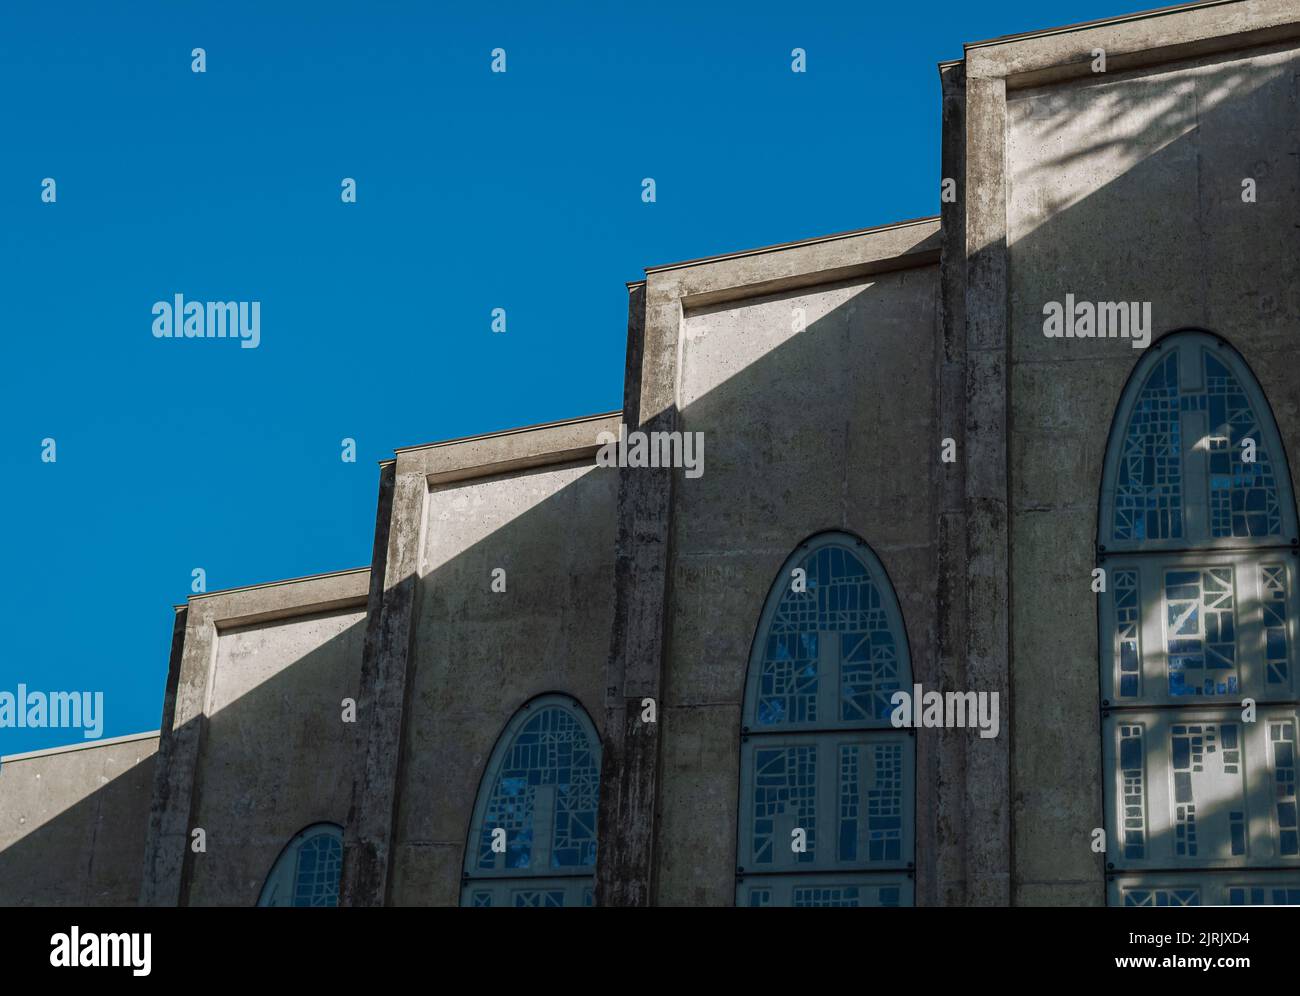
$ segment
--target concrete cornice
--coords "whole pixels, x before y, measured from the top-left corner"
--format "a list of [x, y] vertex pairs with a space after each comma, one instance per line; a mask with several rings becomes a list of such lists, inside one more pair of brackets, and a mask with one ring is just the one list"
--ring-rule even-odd
[[0, 756], [0, 765], [66, 753], [151, 739], [158, 740], [161, 731], [155, 730], [109, 738], [98, 739], [56, 747], [20, 753]]
[[676, 315], [685, 310], [866, 277], [887, 272], [937, 265], [940, 253], [940, 222], [936, 216], [724, 256], [647, 271], [647, 309], [667, 308]]
[[[965, 59], [968, 80], [1004, 80], [1008, 90], [1091, 77], [1105, 79], [1105, 75], [1270, 44], [1300, 38], [1300, 7], [1295, 0], [1207, 0], [1203, 2], [1143, 12], [1104, 20], [968, 44]], [[1093, 51], [1100, 49], [1106, 53], [1106, 74], [1092, 73]]]
[[193, 595], [188, 602], [190, 617], [186, 626], [193, 627], [210, 623], [221, 629], [350, 608], [365, 608], [368, 594], [370, 567], [361, 567], [347, 570]]
[[913, 226], [938, 223], [938, 216], [929, 216], [805, 239], [759, 247], [678, 262], [645, 267], [647, 275], [673, 270], [712, 264], [725, 261], [778, 252], [907, 228]]
[[1192, 10], [1239, 2], [1239, 0], [1200, 0], [1200, 2], [1176, 5], [1137, 12], [1056, 27], [1016, 33], [979, 41], [964, 43], [962, 48], [967, 51], [977, 48], [1017, 41], [1039, 38], [1098, 27], [1121, 24], [1137, 20], [1170, 15]]
[[594, 456], [598, 448], [597, 437], [601, 432], [617, 432], [624, 413], [616, 411], [407, 448], [398, 449], [398, 475], [422, 474], [431, 485], [489, 476], [579, 460]]

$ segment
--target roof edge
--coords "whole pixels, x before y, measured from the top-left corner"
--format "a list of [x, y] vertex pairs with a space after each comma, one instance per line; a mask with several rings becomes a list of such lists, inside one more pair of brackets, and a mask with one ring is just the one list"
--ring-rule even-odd
[[1237, 2], [1241, 0], [1197, 0], [1194, 2], [1145, 10], [1128, 14], [1056, 27], [1011, 34], [963, 44], [963, 50], [968, 50], [1044, 37], [1181, 13], [1193, 10], [1215, 7]]
[[0, 764], [25, 760], [99, 747], [107, 746], [160, 737], [161, 730], [155, 730], [144, 732], [124, 735], [116, 737], [88, 740], [83, 743], [75, 743], [51, 748], [0, 756]]
[[800, 240], [776, 244], [677, 262], [645, 267], [646, 275], [683, 268], [781, 251], [925, 224], [941, 221], [939, 215], [932, 215]]
[[185, 607], [191, 602], [206, 598], [242, 592], [344, 576], [371, 571], [371, 564], [359, 567], [290, 578], [222, 589], [190, 595], [188, 601], [173, 607], [178, 610]]
[[485, 440], [570, 425], [574, 425], [606, 419], [612, 416], [620, 416], [624, 414], [622, 409], [608, 411], [582, 416], [479, 434], [396, 448], [394, 452], [398, 454], [465, 443]]

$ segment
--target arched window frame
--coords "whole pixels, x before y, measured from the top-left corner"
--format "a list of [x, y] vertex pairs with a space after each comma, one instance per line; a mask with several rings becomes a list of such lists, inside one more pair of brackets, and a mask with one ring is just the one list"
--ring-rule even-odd
[[[267, 907], [286, 906], [337, 907], [343, 848], [343, 827], [329, 822], [321, 822], [307, 826], [292, 837], [277, 857], [266, 877], [257, 905]], [[318, 864], [323, 857], [327, 867], [321, 868]], [[317, 853], [317, 848], [326, 848], [327, 854]], [[306, 880], [309, 874], [314, 881]]]
[[[1296, 510], [1288, 461], [1271, 408], [1247, 362], [1224, 339], [1199, 329], [1183, 329], [1159, 339], [1136, 364], [1122, 395], [1108, 438], [1098, 512], [1098, 566], [1105, 570], [1106, 590], [1098, 593], [1102, 749], [1108, 898], [1113, 905], [1248, 904], [1300, 899], [1300, 843], [1294, 826], [1297, 671], [1296, 619], [1300, 618]], [[1116, 528], [1116, 492], [1132, 420], [1153, 373], [1172, 362], [1178, 373], [1178, 440], [1181, 534], [1151, 538]], [[1276, 529], [1233, 528], [1239, 535], [1214, 535], [1212, 488], [1229, 488], [1239, 481], [1234, 456], [1241, 441], [1210, 422], [1206, 371], [1211, 360], [1234, 378], [1254, 417], [1249, 434], [1269, 462], [1278, 505]], [[1248, 697], [1257, 703], [1257, 722], [1244, 722], [1241, 703]], [[1216, 449], [1232, 464], [1227, 474], [1210, 463]], [[1198, 661], [1230, 661], [1232, 668], [1198, 666]]]
[[[592, 906], [594, 902], [595, 870], [595, 824], [592, 828], [593, 845], [586, 863], [555, 868], [545, 861], [551, 852], [556, 829], [552, 809], [545, 851], [530, 846], [530, 866], [526, 869], [507, 866], [508, 853], [497, 862], [498, 867], [488, 868], [480, 866], [480, 845], [484, 840], [484, 824], [503, 766], [519, 735], [534, 718], [549, 710], [560, 710], [576, 722], [585, 737], [596, 779], [593, 821], [599, 810], [599, 780], [602, 750], [600, 738], [586, 710], [576, 698], [562, 693], [548, 693], [530, 700], [518, 710], [502, 730], [481, 776], [465, 847], [460, 906]], [[507, 832], [506, 847], [512, 845]]]
[[[819, 663], [835, 661], [834, 680], [825, 682], [818, 667], [818, 720], [765, 724], [759, 721], [759, 695], [771, 626], [799, 566], [807, 570], [821, 551], [839, 548], [858, 560], [879, 596], [898, 661], [898, 688], [912, 693], [911, 653], [901, 609], [886, 569], [864, 540], [843, 531], [827, 531], [808, 538], [785, 560], [765, 599], [749, 655], [741, 722], [736, 903], [742, 906], [844, 906], [911, 905], [914, 900], [913, 873], [915, 854], [915, 740], [912, 729], [894, 729], [888, 715], [844, 721], [841, 712], [843, 646], [826, 648], [824, 640], [817, 641]], [[769, 861], [755, 849], [757, 766], [767, 751], [770, 762], [786, 763], [771, 751], [816, 747], [814, 772], [816, 825], [830, 824], [835, 832], [813, 837], [812, 859], [794, 853], [790, 845], [791, 817], [775, 820]], [[871, 847], [866, 774], [850, 784], [857, 795], [851, 833], [846, 834], [845, 807], [855, 803], [843, 795], [844, 781], [874, 754], [879, 765], [892, 747], [899, 751], [899, 835], [897, 853], [874, 857], [862, 854]], [[848, 837], [853, 837], [853, 858], [841, 858]], [[847, 756], [844, 748], [860, 748]]]

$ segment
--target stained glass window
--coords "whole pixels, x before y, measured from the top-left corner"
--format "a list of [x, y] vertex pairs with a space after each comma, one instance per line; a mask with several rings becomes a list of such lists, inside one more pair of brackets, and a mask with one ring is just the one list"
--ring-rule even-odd
[[259, 906], [276, 907], [337, 907], [343, 853], [342, 828], [336, 824], [321, 823], [308, 827], [296, 835], [283, 850], [268, 875], [258, 902]]
[[596, 854], [601, 754], [599, 740], [586, 713], [576, 701], [563, 695], [546, 695], [525, 705], [506, 727], [489, 762], [479, 792], [466, 852], [461, 906], [563, 907], [592, 905]]
[[1300, 898], [1300, 853], [1294, 752], [1297, 717], [1293, 659], [1296, 621], [1296, 514], [1285, 455], [1268, 405], [1244, 360], [1223, 341], [1202, 332], [1183, 332], [1161, 339], [1139, 362], [1119, 407], [1107, 454], [1099, 527], [1099, 564], [1106, 572], [1107, 590], [1100, 593], [1103, 750], [1106, 766], [1107, 865], [1110, 901], [1119, 905], [1262, 904]]
[[803, 544], [783, 565], [764, 607], [749, 664], [742, 724], [737, 904], [745, 906], [898, 906], [912, 903], [914, 740], [890, 724], [893, 692], [912, 689], [908, 646], [896, 598], [881, 563], [860, 539], [841, 533], [826, 533]]

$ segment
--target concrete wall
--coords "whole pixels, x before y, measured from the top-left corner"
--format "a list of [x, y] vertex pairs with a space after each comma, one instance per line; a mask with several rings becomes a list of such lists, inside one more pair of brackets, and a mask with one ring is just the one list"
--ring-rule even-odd
[[[344, 722], [342, 700], [359, 698], [369, 570], [359, 570], [192, 597], [183, 613], [183, 637], [173, 656], [145, 858], [142, 902], [165, 905], [256, 905], [266, 876], [282, 848], [300, 830], [314, 822], [345, 823], [361, 751], [360, 722]], [[205, 832], [206, 850], [197, 854], [190, 846], [194, 829]]]
[[[1295, 277], [1300, 251], [1300, 75], [1300, 48], [1290, 43], [1015, 91], [1006, 96], [1006, 160], [1010, 330], [1010, 536], [1012, 595], [1012, 690], [1014, 705], [1014, 901], [1023, 903], [1094, 904], [1104, 902], [1102, 857], [1089, 851], [1088, 834], [1102, 823], [1096, 600], [1088, 587], [1094, 560], [1098, 494], [1107, 435], [1124, 383], [1140, 354], [1126, 340], [1048, 339], [1042, 334], [1043, 304], [1072, 293], [1080, 300], [1151, 301], [1156, 335], [1190, 325], [1223, 335], [1247, 358], [1272, 404], [1294, 473], [1300, 436], [1300, 287]], [[1242, 203], [1244, 177], [1258, 181], [1258, 204]]]
[[[504, 726], [528, 699], [549, 691], [566, 692], [581, 701], [602, 733], [601, 693], [613, 608], [613, 561], [617, 470], [594, 467], [590, 460], [431, 487], [427, 500], [417, 608], [412, 686], [406, 720], [395, 832], [392, 903], [400, 905], [455, 905], [459, 898], [464, 849], [476, 795], [491, 751]], [[492, 592], [492, 571], [505, 569], [506, 591]]]
[[358, 748], [357, 725], [342, 723], [342, 699], [357, 697], [365, 609], [360, 608], [223, 630], [217, 640], [207, 727], [200, 753], [198, 776], [201, 786], [193, 824], [207, 831], [207, 853], [194, 858], [187, 897], [188, 905], [254, 905], [275, 859], [293, 834], [315, 822], [345, 823]]
[[[668, 573], [662, 654], [661, 765], [657, 783], [653, 897], [658, 905], [729, 905], [734, 902], [740, 715], [750, 649], [761, 610], [781, 564], [810, 533], [839, 528], [862, 536], [881, 559], [895, 585], [907, 627], [916, 679], [931, 682], [934, 669], [939, 460], [937, 268], [928, 240], [938, 228], [930, 220], [887, 231], [856, 234], [833, 244], [774, 250], [761, 259], [720, 260], [649, 275], [645, 380], [670, 385], [677, 429], [704, 433], [704, 473], [696, 479], [674, 470], [667, 526]], [[936, 807], [932, 780], [922, 776], [918, 841], [927, 889], [934, 889]], [[652, 337], [657, 331], [677, 347], [676, 368], [671, 375], [657, 369]], [[931, 770], [932, 741], [918, 749], [918, 771]]]
[[0, 906], [134, 906], [138, 897], [158, 735], [153, 733], [113, 739], [109, 741], [10, 756], [0, 761]]

